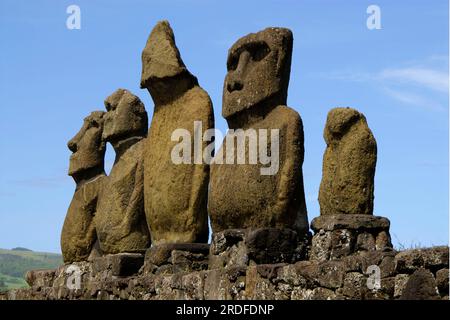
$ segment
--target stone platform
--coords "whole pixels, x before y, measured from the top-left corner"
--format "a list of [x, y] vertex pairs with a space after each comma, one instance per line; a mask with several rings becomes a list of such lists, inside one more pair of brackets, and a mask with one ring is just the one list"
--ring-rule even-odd
[[367, 251], [388, 251], [392, 250], [391, 240], [389, 231], [390, 221], [386, 218], [363, 214], [340, 214], [336, 215], [322, 215], [312, 220], [311, 228], [315, 233], [312, 239], [311, 252], [311, 260], [323, 261], [328, 260], [335, 260], [355, 253]]
[[[126, 261], [133, 261], [134, 271], [144, 257], [107, 255], [103, 261], [81, 262], [64, 265], [55, 270], [30, 271], [26, 277], [31, 288], [12, 290], [0, 298], [13, 300], [24, 299], [105, 299], [109, 300], [124, 299], [160, 300], [173, 299], [226, 299], [230, 300], [253, 299], [280, 299], [284, 300], [339, 299], [448, 299], [449, 247], [435, 247], [426, 249], [417, 249], [400, 252], [383, 250], [361, 251], [339, 259], [323, 261], [311, 260], [300, 261], [293, 263], [280, 263], [249, 265], [233, 265], [226, 268], [206, 270], [206, 266], [202, 266], [203, 270], [167, 273], [167, 265], [178, 265], [165, 262], [152, 271], [142, 267], [133, 274], [129, 274], [131, 269], [120, 267]], [[171, 252], [170, 257], [165, 253], [159, 256], [168, 258], [159, 261], [168, 261], [179, 254], [172, 252], [181, 251], [179, 247]], [[80, 277], [79, 288], [74, 288], [76, 275]], [[105, 270], [97, 270], [101, 263], [109, 265]], [[379, 271], [378, 275], [370, 272], [375, 269]], [[205, 248], [198, 251], [205, 252]]]

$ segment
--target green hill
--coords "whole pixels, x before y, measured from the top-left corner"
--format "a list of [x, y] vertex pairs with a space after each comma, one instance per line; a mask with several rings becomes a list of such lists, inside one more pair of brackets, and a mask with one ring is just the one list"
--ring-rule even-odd
[[62, 258], [60, 254], [36, 252], [23, 248], [16, 248], [12, 250], [0, 249], [0, 292], [12, 289], [24, 287], [28, 286], [24, 278], [26, 272], [35, 269], [44, 269], [55, 268], [62, 264]]

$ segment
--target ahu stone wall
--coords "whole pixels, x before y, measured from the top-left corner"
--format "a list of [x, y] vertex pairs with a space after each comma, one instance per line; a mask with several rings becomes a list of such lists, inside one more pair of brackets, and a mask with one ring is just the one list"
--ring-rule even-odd
[[[252, 260], [246, 265], [235, 264], [224, 268], [208, 269], [208, 257], [197, 248], [183, 248], [158, 253], [160, 258], [160, 266], [154, 265], [155, 259], [138, 254], [124, 254], [110, 255], [95, 259], [91, 262], [79, 262], [64, 265], [55, 270], [31, 271], [26, 275], [30, 288], [9, 291], [3, 298], [12, 300], [23, 299], [99, 299], [103, 300], [130, 299], [154, 300], [181, 299], [195, 300], [212, 299], [240, 300], [245, 299], [279, 299], [284, 300], [335, 299], [448, 299], [449, 291], [448, 247], [434, 247], [425, 249], [417, 249], [398, 252], [391, 250], [382, 251], [378, 250], [364, 251], [335, 260], [306, 260], [290, 263], [255, 264]], [[246, 260], [245, 253], [242, 252], [235, 257]], [[379, 279], [377, 274], [372, 270], [379, 270]]]

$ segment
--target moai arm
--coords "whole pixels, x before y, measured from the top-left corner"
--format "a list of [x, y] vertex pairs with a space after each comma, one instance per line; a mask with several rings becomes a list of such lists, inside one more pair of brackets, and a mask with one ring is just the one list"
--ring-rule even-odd
[[139, 225], [143, 222], [135, 216], [140, 215], [145, 220], [144, 207], [144, 197], [143, 170], [143, 161], [142, 157], [137, 161], [134, 173], [134, 187], [129, 198], [129, 200], [125, 209], [124, 216], [123, 224], [126, 234], [130, 234], [134, 230], [139, 227]]
[[[304, 156], [304, 138], [302, 120], [298, 113], [284, 106], [282, 108], [289, 112], [284, 112], [285, 123], [280, 131], [280, 159], [279, 180], [277, 191], [277, 204], [275, 210], [276, 216], [286, 215], [297, 219], [291, 223], [295, 225], [295, 229], [303, 227], [303, 216], [306, 216], [306, 210], [303, 185], [302, 167]], [[299, 208], [299, 212], [292, 213], [293, 208]], [[281, 221], [286, 221], [286, 219], [282, 219]]]
[[343, 191], [339, 194], [338, 201], [341, 213], [367, 214], [373, 214], [373, 208], [374, 179], [377, 153], [377, 149], [376, 142], [370, 130], [367, 126], [365, 120], [359, 120], [349, 131], [344, 138], [340, 146], [340, 154], [345, 156], [340, 157], [341, 161], [339, 171], [338, 188]]
[[[209, 164], [204, 164], [203, 151], [200, 155], [202, 155], [201, 164], [194, 164], [193, 168], [190, 195], [189, 202], [189, 206], [187, 210], [184, 214], [191, 228], [186, 229], [188, 232], [184, 241], [191, 242], [203, 242], [207, 241], [208, 234], [207, 213], [206, 205], [208, 189], [209, 175]], [[198, 102], [195, 106], [196, 111], [193, 112], [194, 116], [194, 121], [202, 120], [202, 128], [213, 128], [214, 126], [212, 103], [207, 93], [201, 89], [194, 89], [198, 91]], [[203, 141], [201, 148], [204, 151], [209, 142]], [[203, 136], [203, 132], [199, 133]]]

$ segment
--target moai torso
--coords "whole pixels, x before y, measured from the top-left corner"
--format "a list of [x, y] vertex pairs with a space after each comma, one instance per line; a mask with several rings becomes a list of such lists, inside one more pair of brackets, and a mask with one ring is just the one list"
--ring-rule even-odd
[[76, 180], [77, 187], [69, 207], [64, 223], [61, 235], [61, 246], [64, 262], [70, 263], [76, 261], [82, 261], [87, 259], [91, 253], [97, 238], [95, 227], [95, 218], [97, 207], [99, 194], [102, 188], [105, 177], [103, 168], [104, 162], [105, 145], [102, 140], [103, 120], [103, 112], [92, 112], [84, 121], [83, 126], [77, 135], [69, 141], [68, 145], [73, 153], [70, 160], [69, 174]]
[[[249, 163], [249, 155], [252, 149], [249, 140], [245, 140], [245, 164], [237, 164], [237, 152], [234, 156], [234, 164], [227, 164], [226, 159], [229, 147], [226, 137], [211, 166], [211, 177], [208, 207], [214, 232], [232, 228], [265, 228], [269, 227], [290, 228], [303, 233], [307, 231], [308, 227], [303, 185], [302, 167], [304, 152], [304, 142], [302, 121], [298, 113], [285, 105], [287, 94], [292, 46], [292, 34], [288, 29], [269, 28], [242, 38], [230, 49], [227, 65], [228, 73], [224, 83], [223, 106], [222, 113], [228, 122], [230, 129], [254, 130], [258, 136], [258, 160], [256, 164]], [[271, 156], [272, 162], [278, 160], [277, 170], [263, 174], [261, 169], [271, 167], [273, 163], [261, 164], [260, 153]], [[278, 129], [278, 147], [271, 150], [273, 129]], [[260, 135], [265, 133], [259, 129], [266, 129], [267, 146], [261, 142]], [[223, 158], [223, 163], [219, 162], [219, 157]]]
[[65, 262], [69, 262], [86, 260], [90, 254], [97, 238], [94, 219], [95, 219], [97, 204], [100, 191], [101, 191], [105, 175], [102, 175], [94, 180], [83, 185], [75, 191], [74, 195], [71, 202], [64, 222], [62, 234], [61, 244], [64, 260]]
[[96, 220], [101, 249], [106, 252], [111, 253], [128, 252], [141, 251], [149, 246], [148, 228], [146, 223], [144, 209], [143, 172], [143, 158], [142, 156], [144, 141], [139, 141], [130, 147], [120, 158], [114, 165], [108, 177], [100, 196], [98, 215]]
[[104, 184], [99, 200], [96, 219], [96, 227], [101, 249], [104, 253], [141, 252], [147, 249], [150, 245], [150, 238], [144, 212], [143, 169], [143, 150], [144, 140], [147, 130], [147, 115], [141, 101], [127, 90], [119, 89], [104, 101], [108, 111], [105, 116], [105, 126], [103, 134], [104, 140], [112, 144], [116, 152], [116, 159], [112, 169]]
[[[155, 108], [144, 152], [145, 174], [144, 172], [145, 209], [153, 244], [176, 243], [206, 242], [208, 237], [207, 212], [207, 192], [209, 176], [209, 166], [202, 161], [195, 164], [193, 152], [188, 163], [175, 164], [172, 158], [172, 151], [180, 140], [172, 141], [172, 134], [178, 129], [186, 130], [190, 136], [189, 144], [193, 149], [194, 139], [194, 122], [201, 123], [201, 136], [205, 130], [214, 127], [212, 104], [207, 93], [199, 86], [195, 77], [191, 75], [184, 65], [179, 55], [171, 28], [167, 22], [159, 22], [152, 32], [142, 55], [143, 69], [141, 87], [148, 89], [155, 103]], [[206, 140], [199, 146], [202, 151], [207, 145]]]
[[329, 112], [324, 132], [324, 136], [327, 146], [323, 160], [323, 172], [319, 195], [319, 199], [321, 215], [346, 214], [373, 214], [374, 184], [374, 179], [377, 154], [377, 148], [375, 139], [367, 124], [365, 116], [353, 109], [347, 108], [335, 108]]

